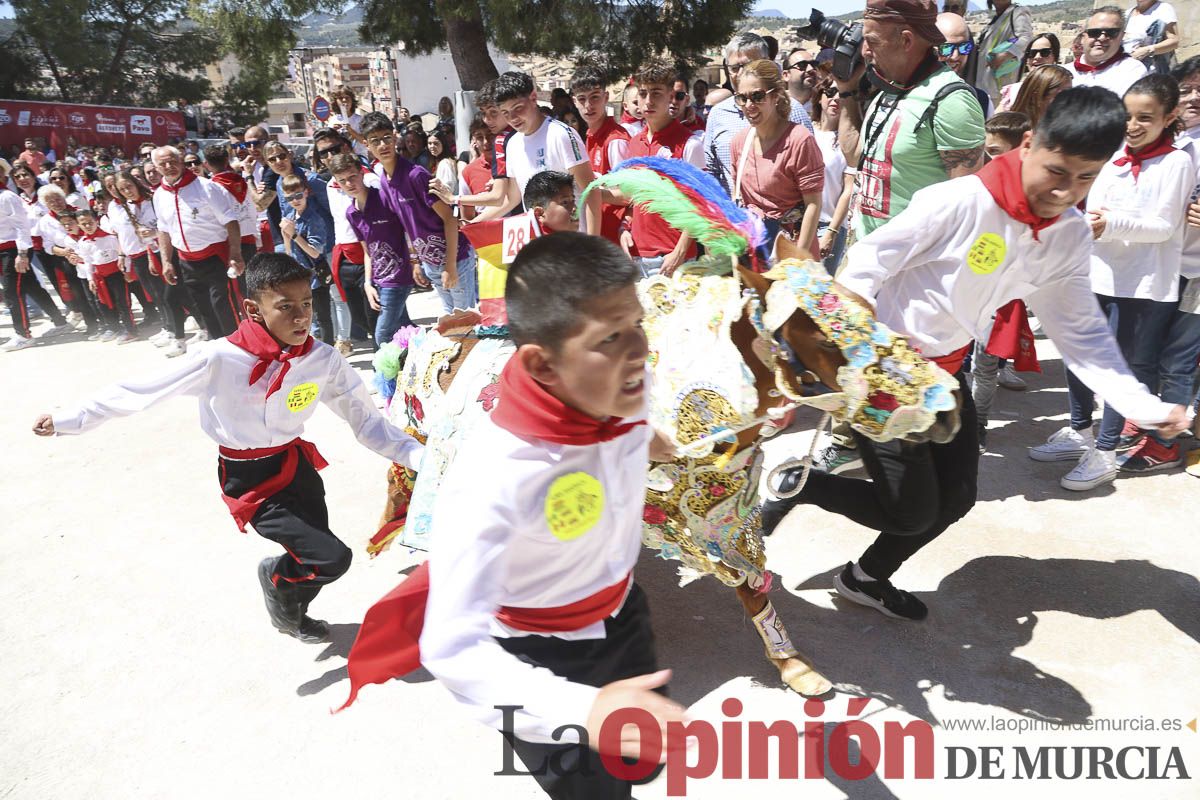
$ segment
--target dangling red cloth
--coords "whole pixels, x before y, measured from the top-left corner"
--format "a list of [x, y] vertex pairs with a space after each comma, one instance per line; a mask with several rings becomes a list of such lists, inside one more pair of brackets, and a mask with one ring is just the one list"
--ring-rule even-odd
[[343, 303], [347, 301], [346, 294], [341, 282], [340, 273], [340, 263], [345, 260], [352, 264], [365, 264], [365, 253], [362, 241], [350, 243], [336, 244], [332, 252], [331, 270], [333, 279]]
[[242, 176], [237, 174], [232, 171], [225, 171], [211, 175], [211, 180], [216, 183], [227, 189], [236, 200], [240, 204], [244, 202], [248, 192], [248, 183]]
[[280, 389], [284, 378], [290, 369], [290, 360], [306, 355], [310, 352], [314, 344], [313, 338], [310, 334], [301, 345], [292, 346], [284, 350], [281, 346], [262, 324], [249, 320], [243, 320], [236, 331], [227, 338], [229, 342], [258, 357], [259, 361], [251, 370], [248, 385], [253, 385], [261, 378], [272, 363], [281, 362], [282, 366], [271, 379], [266, 394], [266, 399]]
[[[363, 686], [405, 676], [420, 667], [419, 639], [422, 632], [429, 588], [428, 561], [416, 568], [402, 583], [368, 609], [347, 660], [351, 687], [349, 698], [335, 713], [352, 704]], [[550, 394], [530, 376], [516, 357], [509, 360], [500, 377], [498, 405], [492, 413], [492, 421], [513, 434], [552, 443], [584, 446], [612, 440], [645, 422], [623, 423], [618, 419], [596, 420], [568, 406]], [[616, 584], [568, 605], [552, 608], [499, 608], [496, 617], [511, 627], [531, 632], [550, 633], [580, 629], [608, 617], [623, 601], [631, 576], [627, 576]]]
[[263, 502], [289, 485], [294, 479], [301, 454], [319, 471], [329, 465], [313, 443], [297, 438], [281, 446], [243, 450], [219, 447], [220, 454], [227, 458], [242, 460], [254, 460], [285, 453], [278, 473], [236, 498], [222, 494], [223, 498], [240, 531], [245, 532], [245, 525], [250, 522]]
[[1022, 162], [1020, 150], [1014, 150], [997, 157], [984, 166], [977, 174], [999, 207], [1016, 221], [1029, 225], [1032, 230], [1034, 241], [1040, 241], [1038, 233], [1058, 220], [1060, 215], [1050, 218], [1037, 217], [1030, 207], [1021, 183], [1021, 166]]
[[1144, 162], [1168, 153], [1175, 149], [1173, 135], [1165, 129], [1159, 139], [1135, 153], [1131, 151], [1128, 145], [1125, 146], [1124, 155], [1117, 158], [1112, 162], [1116, 166], [1131, 165], [1131, 173], [1136, 184]]
[[1034, 335], [1028, 321], [1028, 313], [1024, 302], [1018, 299], [1010, 302], [996, 312], [993, 328], [985, 349], [992, 355], [1010, 360], [1017, 371], [1034, 372], [1041, 372], [1037, 355]]
[[1074, 62], [1075, 69], [1078, 74], [1082, 74], [1101, 71], [1129, 56], [1123, 50], [1119, 50], [1117, 54], [1098, 65], [1094, 66], [1088, 65], [1080, 58], [1076, 58]]
[[95, 288], [95, 293], [99, 301], [106, 307], [110, 309], [115, 308], [113, 299], [107, 285], [104, 279], [121, 271], [117, 260], [103, 264], [95, 265], [93, 273]]

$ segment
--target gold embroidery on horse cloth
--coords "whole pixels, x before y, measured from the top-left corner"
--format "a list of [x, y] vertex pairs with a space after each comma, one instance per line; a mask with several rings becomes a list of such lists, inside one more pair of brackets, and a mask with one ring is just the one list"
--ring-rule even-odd
[[[759, 399], [752, 374], [730, 336], [730, 329], [747, 308], [739, 281], [732, 276], [690, 274], [681, 269], [671, 276], [658, 276], [639, 282], [654, 378], [650, 409], [650, 423], [669, 436], [678, 449], [721, 430], [735, 431], [756, 418]], [[661, 557], [680, 560], [687, 572], [714, 575], [725, 584], [737, 586], [749, 575], [761, 576], [766, 566], [757, 507], [761, 456], [757, 445], [732, 454], [727, 451], [737, 444], [733, 433], [728, 440], [704, 446], [696, 458], [679, 459], [652, 469], [644, 513], [643, 544], [659, 550]]]

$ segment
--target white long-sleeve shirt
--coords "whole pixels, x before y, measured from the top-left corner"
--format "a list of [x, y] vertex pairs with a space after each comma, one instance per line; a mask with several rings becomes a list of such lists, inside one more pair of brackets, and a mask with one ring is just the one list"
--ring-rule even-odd
[[[1200, 203], [1200, 124], [1182, 132], [1175, 145], [1189, 155], [1192, 160], [1192, 186], [1189, 196], [1189, 203]], [[1185, 221], [1183, 244], [1181, 258], [1181, 276], [1190, 279], [1200, 277], [1200, 228], [1188, 225]]]
[[[338, 188], [337, 181], [331, 179], [326, 186], [329, 207], [334, 223], [334, 244], [352, 244], [359, 241], [358, 235], [350, 224], [346, 214], [353, 204], [353, 199]], [[365, 171], [363, 175], [363, 182], [369, 188], [378, 189], [380, 185], [378, 176], [373, 172]]]
[[[124, 206], [114, 203], [110, 204], [109, 211], [104, 220], [103, 227], [118, 238], [123, 253], [130, 256], [139, 255], [148, 250], [157, 250], [157, 240], [153, 235], [148, 239], [142, 239], [137, 232], [137, 224], [153, 231], [157, 231], [157, 222], [152, 201], [144, 200], [137, 203], [129, 203]], [[128, 208], [132, 214], [126, 212], [123, 208]]]
[[1140, 62], [1130, 57], [1126, 57], [1106, 68], [1098, 71], [1082, 72], [1078, 71], [1073, 62], [1063, 65], [1072, 75], [1072, 83], [1073, 87], [1088, 86], [1097, 86], [1107, 89], [1120, 97], [1138, 80], [1147, 74], [1147, 68]]
[[[489, 421], [485, 419], [459, 452], [446, 475], [433, 512], [429, 597], [420, 645], [423, 663], [477, 719], [499, 729], [502, 719], [496, 705], [523, 705], [515, 717], [515, 735], [524, 740], [550, 742], [553, 729], [565, 724], [584, 725], [599, 689], [567, 680], [524, 662], [503, 649], [493, 638], [528, 634], [499, 624], [494, 617], [499, 607], [550, 608], [577, 602], [615, 584], [630, 573], [639, 556], [650, 436], [649, 425], [640, 426], [613, 440], [592, 446], [563, 446], [519, 438]], [[577, 500], [564, 477], [587, 475], [579, 485], [594, 494], [598, 485], [603, 502], [594, 525], [572, 539], [547, 519], [547, 500]], [[563, 639], [600, 639], [606, 634], [602, 621], [579, 630], [555, 635]]]
[[927, 356], [947, 355], [967, 345], [973, 339], [987, 339], [995, 311], [1015, 299], [1025, 299], [1075, 374], [1127, 418], [1148, 425], [1165, 421], [1172, 407], [1148, 392], [1131, 374], [1094, 296], [1089, 275], [1091, 233], [1080, 212], [1071, 208], [1034, 240], [1030, 227], [1013, 219], [999, 207], [978, 176], [966, 176], [922, 189], [903, 212], [853, 246], [837, 282], [875, 304], [879, 320], [910, 339]]
[[110, 233], [102, 227], [92, 235], [85, 235], [77, 242], [76, 251], [83, 260], [81, 264], [77, 265], [77, 273], [81, 279], [90, 280], [95, 276], [97, 266], [120, 261], [124, 254], [118, 238]]
[[174, 248], [187, 260], [187, 254], [195, 254], [229, 240], [225, 225], [230, 222], [239, 222], [241, 210], [237, 202], [227, 190], [205, 178], [197, 177], [177, 192], [171, 192], [160, 186], [154, 192], [153, 203], [159, 231], [166, 231]]
[[1093, 290], [1098, 294], [1114, 297], [1147, 299], [1162, 302], [1177, 301], [1187, 202], [1195, 184], [1195, 172], [1190, 156], [1183, 151], [1176, 150], [1143, 162], [1137, 181], [1133, 177], [1130, 165], [1118, 166], [1111, 160], [1102, 168], [1088, 196], [1088, 211], [1106, 209], [1106, 227], [1092, 247], [1091, 276]]
[[35, 239], [41, 235], [37, 231], [37, 225], [41, 218], [48, 213], [48, 209], [36, 196], [31, 199], [27, 198], [23, 195], [18, 194], [29, 220], [30, 225], [31, 237]]
[[292, 360], [280, 389], [266, 398], [267, 385], [282, 365], [273, 363], [255, 384], [249, 385], [249, 374], [258, 361], [257, 357], [221, 338], [202, 347], [170, 369], [147, 378], [112, 384], [76, 407], [52, 415], [56, 434], [80, 434], [93, 429], [109, 419], [131, 415], [177, 394], [197, 397], [201, 428], [217, 445], [240, 450], [281, 446], [303, 434], [305, 422], [314, 414], [318, 399], [346, 421], [362, 444], [384, 457], [417, 470], [424, 447], [402, 431], [392, 426], [373, 405], [361, 377], [332, 347], [317, 340], [307, 355]]
[[0, 189], [0, 244], [13, 242], [20, 251], [29, 250], [32, 246], [32, 242], [30, 230], [30, 221], [23, 201], [17, 194], [11, 191]]

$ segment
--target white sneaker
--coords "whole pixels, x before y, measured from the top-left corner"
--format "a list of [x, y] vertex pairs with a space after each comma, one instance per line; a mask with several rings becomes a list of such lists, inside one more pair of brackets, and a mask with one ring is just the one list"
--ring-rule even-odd
[[1060, 484], [1063, 488], [1074, 491], [1089, 491], [1097, 486], [1114, 481], [1117, 474], [1116, 459], [1116, 451], [1102, 451], [1090, 447], [1080, 459], [1078, 464], [1060, 480]]
[[68, 323], [75, 326], [83, 322], [83, 315], [76, 311], [70, 311], [66, 316]]
[[64, 324], [54, 326], [46, 331], [40, 336], [43, 338], [52, 337], [68, 333], [74, 332], [74, 327], [68, 323], [62, 323]]
[[164, 355], [168, 358], [174, 358], [185, 354], [187, 350], [187, 346], [185, 340], [181, 339], [171, 339], [164, 350]]
[[1025, 380], [1018, 375], [1011, 364], [1005, 364], [998, 373], [997, 382], [1000, 387], [1012, 391], [1023, 391], [1027, 389], [1027, 384]]
[[34, 346], [35, 343], [33, 339], [24, 337], [15, 334], [11, 339], [2, 346], [0, 350], [7, 352], [13, 352], [30, 347]]
[[169, 332], [165, 330], [161, 330], [156, 334], [148, 338], [148, 341], [156, 347], [166, 347], [173, 339], [173, 335]]
[[123, 333], [115, 339], [118, 345], [124, 345], [138, 340], [141, 338], [135, 334], [129, 333]]
[[1042, 462], [1066, 461], [1079, 459], [1087, 452], [1092, 443], [1079, 432], [1067, 426], [1052, 434], [1045, 443], [1028, 449], [1028, 454], [1031, 459]]
[[101, 333], [96, 341], [105, 342], [111, 341], [117, 338], [117, 334], [111, 330], [106, 330]]
[[194, 334], [187, 340], [187, 344], [195, 344], [210, 341], [209, 335], [205, 330], [201, 329]]

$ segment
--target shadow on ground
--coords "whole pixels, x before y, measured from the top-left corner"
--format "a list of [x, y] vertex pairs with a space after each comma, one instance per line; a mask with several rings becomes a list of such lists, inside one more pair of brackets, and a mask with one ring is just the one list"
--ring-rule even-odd
[[[1094, 619], [1111, 619], [1142, 610], [1155, 610], [1182, 632], [1200, 643], [1200, 619], [1194, 610], [1200, 602], [1200, 582], [1195, 577], [1140, 561], [1103, 562], [1071, 559], [1034, 559], [994, 555], [973, 560], [943, 580], [936, 591], [916, 594], [931, 607], [930, 617], [922, 623], [899, 622], [836, 598], [837, 610], [818, 607], [782, 590], [770, 595], [797, 647], [844, 692], [873, 698], [937, 725], [924, 695], [930, 686], [941, 685], [948, 699], [1001, 707], [1029, 717], [1074, 724], [1088, 719], [1092, 707], [1074, 686], [1013, 654], [1031, 640], [1039, 612], [1060, 611]], [[661, 666], [673, 668], [671, 696], [688, 706], [732, 678], [747, 675], [766, 686], [782, 686], [734, 592], [709, 578], [678, 589], [674, 583], [675, 563], [646, 558], [639, 566], [639, 581], [650, 599]], [[795, 591], [831, 588], [839, 566], [804, 580]]]

